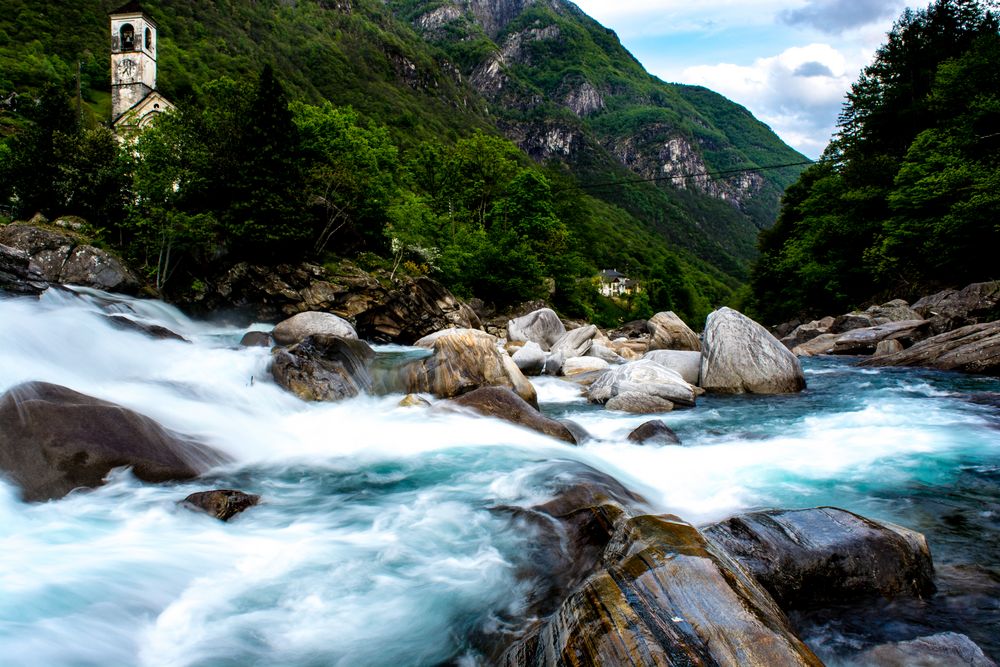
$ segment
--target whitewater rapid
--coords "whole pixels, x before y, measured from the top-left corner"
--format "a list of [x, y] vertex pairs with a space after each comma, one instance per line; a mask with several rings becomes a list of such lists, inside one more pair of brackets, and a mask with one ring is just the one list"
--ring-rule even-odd
[[[575, 386], [552, 377], [535, 380], [543, 412], [577, 421], [598, 439], [575, 448], [498, 420], [398, 407], [399, 396], [363, 397], [335, 404], [307, 404], [280, 389], [268, 378], [269, 350], [237, 346], [247, 329], [192, 320], [166, 304], [92, 292], [49, 290], [40, 299], [0, 298], [0, 393], [24, 381], [43, 380], [121, 404], [228, 453], [236, 462], [212, 471], [207, 479], [181, 484], [147, 485], [118, 470], [104, 487], [42, 504], [24, 504], [13, 486], [0, 478], [0, 665], [429, 665], [452, 660], [474, 665], [481, 659], [471, 638], [517, 622], [533, 584], [517, 576], [528, 536], [495, 508], [540, 503], [551, 497], [553, 477], [577, 461], [611, 474], [648, 500], [652, 508], [704, 524], [746, 509], [832, 504], [932, 532], [938, 528], [914, 498], [933, 498], [973, 474], [981, 507], [978, 525], [994, 540], [1000, 499], [998, 419], [995, 407], [969, 402], [968, 395], [1000, 391], [1000, 381], [928, 372], [861, 370], [839, 360], [807, 362], [808, 390], [801, 395], [774, 397], [704, 397], [697, 408], [661, 417], [681, 436], [684, 446], [642, 447], [626, 442], [627, 433], [647, 419], [587, 405]], [[262, 495], [264, 503], [227, 524], [176, 506], [188, 493], [211, 488], [237, 488]], [[191, 342], [160, 340], [116, 328], [105, 317], [109, 312], [167, 327]], [[944, 533], [945, 557], [961, 559], [962, 540]], [[976, 554], [983, 567], [997, 568], [997, 558]], [[972, 507], [978, 499], [961, 497], [955, 504]]]

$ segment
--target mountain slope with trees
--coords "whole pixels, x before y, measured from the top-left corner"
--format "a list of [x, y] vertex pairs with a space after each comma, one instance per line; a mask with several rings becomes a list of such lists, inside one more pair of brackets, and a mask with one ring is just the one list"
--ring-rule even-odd
[[1000, 245], [1000, 71], [1000, 37], [997, 17], [975, 0], [938, 0], [924, 10], [904, 12], [871, 64], [848, 93], [837, 135], [818, 164], [809, 168], [787, 192], [777, 225], [761, 235], [761, 257], [753, 271], [754, 300], [759, 314], [772, 321], [835, 312], [870, 301], [897, 297], [914, 298], [941, 288], [1000, 278], [1000, 267], [994, 254]]

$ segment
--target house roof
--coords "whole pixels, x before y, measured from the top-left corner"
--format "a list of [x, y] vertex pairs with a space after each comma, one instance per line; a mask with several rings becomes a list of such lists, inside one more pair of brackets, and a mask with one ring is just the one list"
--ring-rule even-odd
[[135, 13], [146, 14], [146, 13], [139, 0], [132, 0], [121, 7], [109, 12], [109, 15], [126, 14], [133, 14]]
[[621, 273], [616, 270], [603, 270], [601, 273], [601, 277], [609, 280], [613, 280], [626, 277], [625, 274]]

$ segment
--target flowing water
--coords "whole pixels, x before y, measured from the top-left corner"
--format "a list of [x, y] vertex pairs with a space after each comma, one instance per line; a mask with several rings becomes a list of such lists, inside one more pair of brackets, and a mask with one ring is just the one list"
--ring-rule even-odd
[[[1000, 380], [915, 370], [862, 370], [843, 360], [805, 360], [809, 389], [801, 395], [774, 397], [702, 397], [697, 408], [662, 416], [683, 440], [683, 446], [641, 447], [625, 442], [629, 431], [646, 419], [587, 406], [574, 386], [552, 377], [535, 380], [544, 412], [576, 420], [601, 440], [575, 448], [499, 421], [398, 407], [399, 396], [360, 398], [337, 404], [305, 404], [268, 380], [269, 350], [236, 346], [245, 330], [190, 320], [167, 305], [88, 292], [48, 291], [40, 299], [0, 298], [0, 393], [24, 381], [45, 380], [127, 406], [229, 453], [236, 462], [191, 483], [147, 485], [118, 470], [106, 486], [47, 503], [24, 504], [13, 486], [0, 478], [0, 665], [11, 667], [102, 665], [425, 665], [480, 662], [472, 637], [509, 628], [524, 613], [534, 583], [517, 576], [531, 536], [515, 528], [495, 507], [534, 504], [551, 497], [553, 481], [580, 462], [611, 474], [662, 510], [701, 524], [752, 508], [834, 505], [911, 527], [927, 534], [939, 573], [939, 593], [931, 600], [882, 604], [792, 618], [809, 644], [829, 660], [869, 645], [951, 630], [968, 634], [996, 659], [1000, 652]], [[264, 503], [227, 523], [177, 507], [176, 500], [208, 488], [237, 488], [264, 496]], [[109, 311], [168, 327], [192, 342], [157, 340], [112, 327], [104, 316]]]

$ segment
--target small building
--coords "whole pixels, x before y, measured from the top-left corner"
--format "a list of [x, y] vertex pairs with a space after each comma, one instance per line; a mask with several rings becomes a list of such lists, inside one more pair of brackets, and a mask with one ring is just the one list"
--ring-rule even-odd
[[600, 272], [600, 281], [599, 292], [606, 297], [619, 297], [632, 295], [641, 290], [638, 282], [630, 279], [624, 274], [614, 269], [608, 270], [606, 269]]
[[110, 13], [111, 49], [112, 107], [111, 127], [121, 137], [125, 138], [148, 125], [157, 114], [174, 109], [174, 105], [156, 90], [158, 40], [156, 23], [143, 9], [137, 0], [133, 0]]

